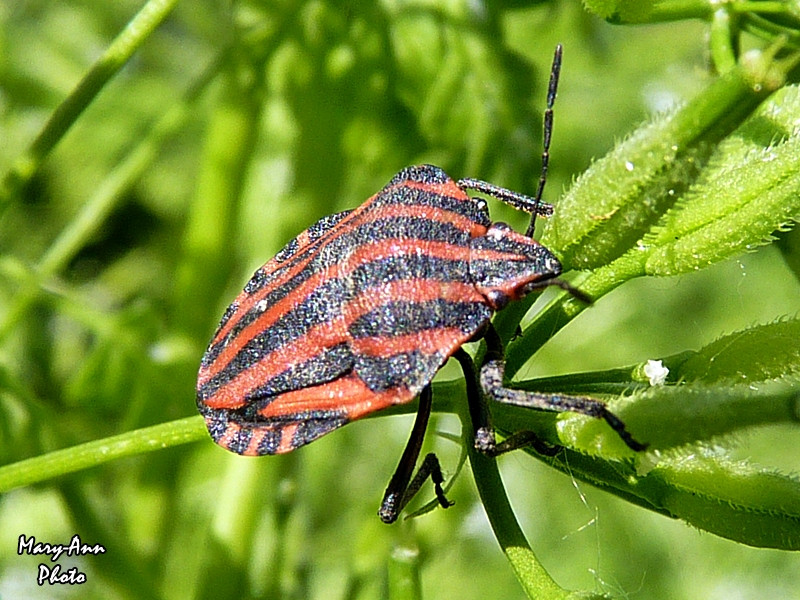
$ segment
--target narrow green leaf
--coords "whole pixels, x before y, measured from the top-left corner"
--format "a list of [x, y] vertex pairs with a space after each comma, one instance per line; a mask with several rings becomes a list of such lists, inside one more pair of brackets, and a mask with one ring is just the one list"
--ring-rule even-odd
[[[635, 438], [648, 444], [651, 450], [661, 450], [710, 440], [715, 437], [766, 424], [797, 423], [800, 398], [800, 384], [793, 380], [782, 380], [775, 382], [717, 385], [700, 383], [672, 386], [656, 386], [630, 397], [609, 402], [609, 408], [622, 420]], [[629, 457], [634, 454], [603, 421], [576, 414], [565, 414], [557, 423], [560, 440], [571, 447], [607, 457]]]
[[694, 353], [676, 369], [673, 376], [686, 381], [701, 381], [707, 383], [714, 383], [720, 381], [728, 381], [748, 383], [800, 376], [800, 320], [791, 319], [751, 328], [725, 336]]
[[581, 269], [596, 268], [614, 260], [634, 245], [675, 201], [707, 160], [713, 145], [742, 123], [761, 101], [782, 84], [788, 64], [772, 62], [772, 53], [754, 53], [710, 85], [687, 105], [642, 127], [591, 166], [575, 183], [559, 203], [554, 215], [547, 222], [540, 239], [543, 244], [553, 250], [567, 267]]
[[170, 13], [178, 0], [149, 0], [120, 33], [102, 55], [92, 66], [68, 97], [59, 105], [31, 145], [14, 163], [12, 167], [0, 180], [0, 214], [38, 170], [43, 160], [107, 83], [127, 62], [135, 52]]
[[[800, 218], [800, 168], [796, 159], [800, 154], [800, 137], [795, 130], [790, 137], [763, 148], [752, 148], [742, 142], [733, 150], [738, 138], [720, 148], [721, 153], [705, 172], [702, 179], [675, 206], [661, 221], [653, 233], [644, 237], [643, 245], [651, 250], [645, 268], [650, 275], [671, 275], [698, 269], [771, 241], [771, 234]], [[783, 96], [782, 109], [795, 114], [800, 108], [800, 96], [796, 87]]]
[[668, 493], [661, 495], [659, 503], [671, 513], [693, 525], [720, 536], [753, 546], [786, 550], [800, 550], [800, 478], [757, 468], [745, 462], [734, 462], [712, 453], [698, 451], [691, 454], [661, 462], [645, 479], [662, 480]]
[[689, 453], [683, 453], [663, 459], [648, 471], [643, 463], [637, 470], [632, 460], [619, 461], [602, 459], [567, 450], [552, 458], [543, 458], [547, 463], [572, 477], [585, 481], [652, 511], [683, 520], [689, 524], [719, 536], [752, 546], [785, 550], [800, 550], [800, 480], [796, 477], [758, 468], [743, 461], [731, 461], [703, 447]]
[[655, 23], [674, 20], [708, 17], [713, 9], [713, 3], [706, 0], [585, 0], [584, 5], [588, 10], [613, 23], [620, 24]]

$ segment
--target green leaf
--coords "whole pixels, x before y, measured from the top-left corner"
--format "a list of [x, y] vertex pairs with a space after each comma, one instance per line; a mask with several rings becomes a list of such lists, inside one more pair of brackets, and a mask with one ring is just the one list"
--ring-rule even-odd
[[588, 10], [613, 23], [654, 23], [672, 20], [695, 18], [707, 18], [712, 10], [712, 4], [706, 0], [585, 0], [584, 4]]
[[[679, 384], [653, 386], [609, 402], [610, 409], [624, 421], [634, 437], [648, 443], [651, 449], [661, 450], [709, 440], [715, 437], [766, 424], [796, 423], [800, 416], [800, 320], [792, 319], [755, 327], [726, 336], [693, 353], [683, 353], [663, 360], [670, 367], [669, 380]], [[576, 414], [564, 414], [557, 419], [558, 439], [561, 443], [586, 452], [614, 458], [631, 457], [632, 453], [603, 421]], [[634, 373], [636, 368], [628, 368], [581, 376], [585, 390], [619, 387], [618, 376], [622, 372]], [[534, 380], [514, 385], [524, 389], [541, 389]], [[527, 425], [541, 428], [541, 423], [532, 420]]]
[[704, 448], [699, 448], [689, 453], [685, 452], [664, 458], [655, 466], [635, 465], [633, 461], [611, 461], [566, 450], [554, 458], [543, 459], [549, 464], [575, 478], [585, 481], [652, 511], [675, 518], [719, 536], [756, 547], [795, 550], [800, 549], [800, 480], [796, 477], [758, 468], [743, 461], [731, 461], [718, 453]]
[[800, 320], [789, 319], [752, 328], [723, 337], [695, 353], [677, 368], [673, 376], [688, 381], [701, 381], [706, 383], [729, 382], [760, 382], [778, 378], [797, 377], [800, 373]]
[[757, 547], [800, 550], [800, 478], [758, 468], [743, 461], [731, 461], [720, 455], [706, 451], [697, 451], [659, 464], [646, 478], [645, 485], [650, 485], [649, 479], [662, 479], [669, 492], [660, 497], [659, 503], [671, 513], [693, 525], [726, 538]]
[[[625, 424], [634, 437], [648, 444], [651, 450], [662, 450], [711, 440], [716, 437], [763, 425], [786, 423], [792, 424], [798, 422], [798, 397], [800, 386], [796, 380], [783, 380], [776, 382], [716, 385], [697, 383], [673, 386], [656, 386], [627, 398], [609, 402], [609, 407]], [[571, 447], [608, 457], [628, 457], [633, 454], [604, 422], [581, 415], [569, 414], [558, 419], [559, 438]]]

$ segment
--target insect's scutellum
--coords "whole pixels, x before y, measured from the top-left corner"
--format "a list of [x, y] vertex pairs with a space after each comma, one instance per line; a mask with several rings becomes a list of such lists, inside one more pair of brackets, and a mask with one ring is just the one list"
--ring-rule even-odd
[[[561, 46], [556, 49], [548, 92], [541, 177], [535, 198], [475, 179], [453, 180], [438, 167], [427, 165], [403, 168], [385, 187], [358, 208], [325, 217], [300, 234], [255, 273], [225, 313], [200, 363], [196, 403], [216, 444], [241, 455], [267, 455], [289, 452], [367, 414], [421, 397], [419, 414], [407, 447], [381, 504], [380, 517], [391, 523], [428, 476], [432, 479], [440, 505], [450, 506], [442, 490], [442, 473], [436, 455], [428, 454], [412, 479], [431, 407], [431, 379], [451, 356], [457, 357], [466, 375], [470, 413], [476, 421], [476, 448], [493, 456], [527, 443], [545, 452], [555, 448], [537, 441], [532, 432], [523, 432], [496, 445], [484, 398], [539, 409], [577, 411], [605, 420], [634, 451], [644, 448], [626, 430], [624, 424], [595, 399], [557, 395], [550, 396], [503, 387], [503, 348], [491, 325], [492, 315], [506, 304], [540, 288], [556, 284], [581, 299], [586, 297], [559, 278], [562, 268], [556, 256], [530, 237], [536, 214], [549, 215], [553, 207], [541, 202], [549, 159], [552, 112], [561, 60]], [[528, 236], [490, 219], [486, 202], [467, 195], [469, 189], [489, 195], [533, 215]], [[487, 360], [477, 368], [460, 346], [482, 334], [488, 342]]]

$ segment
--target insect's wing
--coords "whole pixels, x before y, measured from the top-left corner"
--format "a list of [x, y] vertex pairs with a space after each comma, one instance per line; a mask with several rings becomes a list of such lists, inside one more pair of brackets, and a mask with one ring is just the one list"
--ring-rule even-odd
[[412, 399], [428, 384], [453, 352], [470, 339], [491, 317], [491, 311], [473, 286], [457, 281], [435, 281], [410, 278], [392, 282], [362, 295], [347, 307], [346, 316], [354, 359], [354, 372], [376, 393], [391, 389], [407, 389]]
[[477, 332], [492, 315], [484, 300], [468, 280], [469, 239], [485, 232], [489, 220], [484, 205], [470, 200], [439, 168], [424, 166], [401, 171], [388, 186], [354, 211], [327, 217], [299, 236], [256, 273], [226, 313], [202, 361], [198, 382], [198, 406], [214, 439], [224, 447], [241, 454], [272, 454], [290, 451], [350, 421], [389, 406], [410, 401], [427, 385], [450, 355]]
[[323, 383], [334, 378], [353, 367], [346, 341], [346, 330], [341, 318], [341, 303], [347, 284], [334, 276], [337, 266], [335, 258], [319, 250], [326, 237], [342, 219], [347, 217], [350, 211], [325, 218], [301, 234], [254, 274], [243, 290], [226, 312], [202, 360], [198, 377], [197, 400], [200, 409], [238, 410], [249, 404], [252, 399], [273, 396], [282, 392]]
[[316, 249], [324, 240], [325, 236], [341, 221], [354, 211], [349, 210], [324, 217], [290, 241], [271, 259], [255, 272], [240, 294], [228, 308], [223, 316], [201, 365], [201, 377], [215, 346], [236, 334], [235, 328], [238, 321], [259, 302], [266, 300], [267, 292], [280, 288], [287, 293], [302, 280], [296, 276], [311, 266], [316, 255]]

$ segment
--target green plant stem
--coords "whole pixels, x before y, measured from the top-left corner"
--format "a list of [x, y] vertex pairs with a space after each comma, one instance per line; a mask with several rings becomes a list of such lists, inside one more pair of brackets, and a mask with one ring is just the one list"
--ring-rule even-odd
[[52, 452], [8, 465], [0, 467], [0, 493], [57, 477], [118, 459], [197, 441], [207, 437], [207, 431], [200, 415], [186, 418], [154, 426], [131, 431], [115, 436]]
[[473, 449], [470, 439], [470, 448], [469, 457], [479, 495], [496, 538], [507, 558], [516, 576], [529, 598], [539, 600], [562, 599], [569, 597], [569, 592], [560, 587], [549, 575], [530, 547], [518, 523], [508, 500], [495, 460], [479, 453]]
[[[559, 330], [589, 306], [583, 302], [572, 297], [564, 291], [542, 309], [530, 326], [525, 329], [521, 335], [508, 344], [506, 351], [506, 378], [511, 379], [534, 353]], [[591, 298], [598, 299], [623, 283], [627, 280], [644, 274], [644, 266], [647, 255], [643, 252], [625, 254], [610, 264], [597, 270], [580, 282], [580, 289]]]
[[770, 1], [758, 0], [754, 1], [738, 0], [730, 4], [734, 10], [739, 13], [754, 12], [764, 14], [785, 14], [791, 11], [785, 1]]
[[127, 25], [98, 60], [93, 65], [76, 87], [55, 110], [43, 128], [28, 148], [16, 161], [0, 182], [0, 215], [38, 170], [42, 162], [80, 115], [109, 81], [130, 58], [133, 54], [169, 14], [178, 0], [149, 0]]
[[420, 575], [420, 549], [409, 540], [404, 543], [399, 543], [392, 548], [387, 564], [387, 584], [388, 590], [387, 597], [391, 600], [421, 600], [422, 594]]
[[462, 442], [466, 446], [475, 481], [481, 500], [494, 533], [515, 574], [529, 598], [537, 600], [564, 599], [569, 597], [569, 592], [560, 587], [550, 576], [534, 554], [514, 514], [506, 493], [495, 459], [480, 453], [474, 448], [473, 437], [474, 426], [465, 401], [456, 406], [462, 425]]
[[736, 67], [736, 57], [737, 53], [734, 46], [735, 42], [732, 26], [732, 21], [733, 17], [726, 7], [722, 7], [714, 11], [711, 21], [709, 46], [714, 65], [719, 73], [724, 73]]

